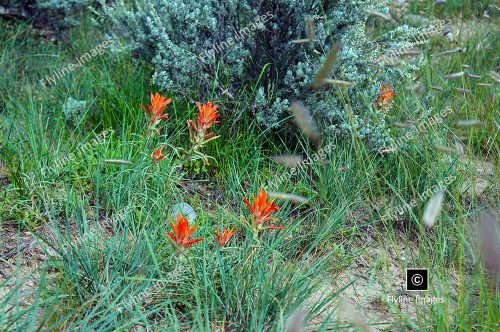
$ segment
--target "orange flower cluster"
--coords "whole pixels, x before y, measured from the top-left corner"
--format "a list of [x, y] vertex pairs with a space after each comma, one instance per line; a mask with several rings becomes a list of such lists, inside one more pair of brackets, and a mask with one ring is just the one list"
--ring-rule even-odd
[[217, 229], [216, 232], [216, 236], [219, 247], [222, 247], [226, 245], [230, 238], [234, 235], [235, 231], [236, 230], [231, 230], [224, 227], [223, 232], [221, 235]]
[[[257, 231], [264, 229], [280, 229], [284, 226], [274, 225], [264, 225], [268, 222], [276, 218], [270, 216], [274, 211], [279, 211], [279, 207], [270, 200], [267, 199], [267, 194], [265, 191], [259, 190], [258, 194], [254, 201], [253, 206], [246, 198], [242, 201], [249, 207], [252, 218], [252, 222], [251, 226]], [[189, 248], [191, 245], [202, 241], [203, 239], [200, 238], [190, 239], [197, 227], [195, 226], [190, 227], [189, 224], [188, 219], [178, 214], [176, 223], [171, 223], [172, 233], [167, 233], [171, 240], [181, 249]], [[216, 229], [216, 241], [218, 246], [221, 247], [225, 246], [235, 233], [237, 231], [224, 227], [222, 234]]]
[[197, 101], [198, 113], [198, 120], [196, 124], [193, 120], [188, 120], [187, 122], [190, 135], [193, 141], [196, 145], [201, 146], [206, 143], [221, 136], [212, 136], [215, 134], [212, 132], [207, 134], [207, 130], [213, 125], [220, 122], [216, 121], [220, 114], [217, 113], [217, 109], [220, 105], [213, 105], [210, 100], [207, 104], [201, 104]]
[[[189, 224], [188, 219], [178, 214], [176, 223], [171, 223], [172, 233], [167, 233], [171, 240], [181, 249], [189, 248], [190, 246], [203, 240], [202, 238], [190, 239], [197, 227], [198, 226], [194, 226], [190, 227]], [[221, 247], [225, 246], [228, 242], [230, 238], [234, 235], [235, 231], [225, 227], [222, 234], [216, 229], [216, 237], [218, 246]]]
[[[220, 115], [217, 111], [219, 105], [214, 105], [210, 101], [204, 104], [197, 102], [198, 111], [197, 122], [190, 120], [187, 121], [190, 136], [194, 144], [190, 151], [200, 154], [196, 150], [201, 147], [206, 143], [221, 136], [214, 136], [214, 132], [207, 133], [213, 125], [219, 123], [218, 119]], [[259, 190], [257, 197], [253, 199], [253, 206], [246, 198], [242, 201], [249, 207], [252, 218], [251, 226], [257, 231], [264, 229], [279, 229], [284, 227], [277, 225], [267, 225], [268, 222], [275, 219], [271, 214], [279, 210], [278, 206], [268, 199], [265, 191]], [[168, 237], [177, 245], [179, 249], [185, 249], [196, 243], [203, 241], [201, 238], [190, 239], [198, 226], [190, 226], [188, 219], [178, 213], [175, 223], [171, 223], [172, 232], [167, 232]], [[158, 93], [154, 94], [151, 93], [151, 100], [147, 107], [140, 106], [149, 116], [150, 125], [154, 128], [159, 121], [163, 119], [168, 119], [168, 114], [163, 114], [166, 107], [171, 103], [172, 99], [167, 99]], [[224, 247], [235, 233], [235, 230], [224, 227], [222, 234], [216, 229], [216, 239], [219, 247]], [[166, 157], [162, 154], [163, 145], [152, 151], [151, 157], [154, 164], [158, 163]]]
[[192, 244], [197, 243], [202, 241], [204, 239], [198, 238], [190, 240], [189, 239], [197, 228], [197, 226], [189, 227], [189, 223], [187, 218], [182, 217], [181, 214], [177, 214], [177, 223], [171, 223], [171, 225], [173, 232], [166, 234], [176, 243], [178, 247], [182, 249], [190, 247]]
[[[194, 144], [190, 152], [194, 152], [206, 143], [221, 136], [214, 136], [214, 132], [208, 133], [206, 132], [215, 124], [220, 122], [216, 120], [220, 115], [217, 111], [219, 105], [213, 105], [211, 101], [204, 104], [197, 102], [198, 112], [198, 117], [197, 122], [190, 120], [187, 121], [190, 136]], [[151, 127], [154, 128], [160, 120], [168, 119], [168, 114], [163, 114], [166, 107], [172, 102], [171, 98], [166, 99], [166, 98], [158, 93], [151, 93], [150, 102], [146, 107], [141, 104], [141, 107], [147, 115], [148, 114]], [[153, 151], [151, 156], [153, 163], [158, 163], [165, 157], [162, 153], [163, 145], [161, 147]]]
[[265, 223], [275, 219], [274, 217], [270, 217], [271, 214], [276, 211], [279, 211], [279, 207], [273, 203], [273, 200], [267, 200], [267, 194], [265, 191], [259, 190], [257, 197], [254, 199], [254, 203], [253, 207], [246, 198], [242, 201], [248, 206], [252, 215], [252, 223], [253, 227], [257, 230], [266, 229], [280, 229], [284, 226], [271, 225], [273, 226], [265, 226]]
[[374, 103], [380, 109], [387, 108], [390, 104], [390, 103], [395, 96], [395, 92], [394, 88], [382, 84], [381, 87], [381, 91], [378, 95]]
[[159, 148], [154, 150], [151, 157], [154, 163], [158, 163], [165, 157], [162, 153], [162, 148], [163, 150], [164, 146], [162, 146]]
[[157, 123], [159, 121], [163, 119], [168, 119], [168, 114], [163, 114], [165, 107], [170, 104], [172, 100], [171, 98], [167, 99], [163, 96], [158, 93], [157, 92], [154, 96], [151, 92], [150, 102], [147, 106], [147, 108], [142, 105], [141, 106], [145, 113], [149, 115], [150, 121], [150, 125], [154, 127]]

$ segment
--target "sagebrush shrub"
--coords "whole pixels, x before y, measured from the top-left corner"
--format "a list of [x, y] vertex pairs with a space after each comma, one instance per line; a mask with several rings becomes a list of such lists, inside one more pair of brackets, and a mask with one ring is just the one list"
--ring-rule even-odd
[[87, 100], [79, 100], [69, 97], [66, 101], [63, 106], [63, 112], [66, 122], [73, 125], [79, 124], [83, 119], [85, 115], [87, 106]]
[[[298, 98], [303, 100], [325, 132], [340, 135], [351, 135], [354, 131], [376, 146], [382, 145], [387, 135], [384, 112], [373, 109], [372, 102], [377, 96], [382, 82], [391, 83], [409, 78], [412, 71], [418, 68], [418, 61], [397, 66], [383, 61], [375, 67], [372, 63], [390, 50], [413, 47], [423, 42], [410, 39], [420, 30], [401, 26], [378, 37], [376, 41], [367, 35], [367, 24], [371, 15], [367, 10], [387, 13], [387, 0], [342, 0], [332, 1], [310, 0], [238, 0], [216, 1], [180, 0], [153, 0], [133, 1], [133, 6], [128, 8], [123, 0], [105, 7], [105, 12], [114, 24], [114, 30], [130, 41], [129, 47], [138, 50], [152, 61], [154, 68], [153, 82], [164, 90], [189, 94], [195, 87], [197, 93], [210, 94], [216, 85], [218, 95], [226, 90], [232, 95], [238, 95], [242, 87], [251, 87], [251, 109], [261, 123], [269, 127], [276, 126], [288, 112], [290, 100]], [[342, 45], [330, 77], [352, 82], [352, 86], [341, 90], [328, 86], [312, 92], [309, 86], [334, 43]], [[315, 43], [292, 43], [293, 40], [306, 38], [306, 22], [308, 18], [313, 21], [315, 29]]]

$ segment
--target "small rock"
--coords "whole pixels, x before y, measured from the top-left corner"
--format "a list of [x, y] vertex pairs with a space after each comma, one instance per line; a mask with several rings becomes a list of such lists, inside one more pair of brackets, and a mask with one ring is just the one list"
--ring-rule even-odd
[[196, 212], [194, 211], [193, 207], [186, 203], [182, 202], [178, 204], [173, 205], [171, 209], [171, 215], [170, 213], [171, 218], [175, 220], [177, 215], [180, 213], [183, 216], [187, 218], [189, 222], [191, 222], [195, 220], [197, 216]]

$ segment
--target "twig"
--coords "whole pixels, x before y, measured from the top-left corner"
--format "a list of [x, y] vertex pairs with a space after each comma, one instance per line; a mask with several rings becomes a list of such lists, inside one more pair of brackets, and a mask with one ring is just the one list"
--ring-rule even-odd
[[34, 240], [33, 236], [29, 242], [23, 242], [19, 247], [19, 251], [17, 248], [13, 249], [12, 249], [1, 257], [0, 256], [0, 260], [6, 261], [8, 260], [19, 252], [19, 253], [27, 248], [31, 247], [31, 245], [35, 242], [35, 238]]

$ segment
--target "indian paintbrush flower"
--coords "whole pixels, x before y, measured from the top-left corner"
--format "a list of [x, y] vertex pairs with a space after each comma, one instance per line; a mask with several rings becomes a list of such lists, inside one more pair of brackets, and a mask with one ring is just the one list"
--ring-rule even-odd
[[192, 244], [200, 242], [204, 239], [201, 238], [189, 239], [197, 228], [196, 226], [189, 227], [189, 223], [187, 218], [185, 218], [179, 213], [176, 219], [176, 223], [171, 223], [171, 225], [173, 232], [167, 234], [181, 249], [185, 248], [189, 248]]
[[154, 163], [158, 163], [165, 157], [162, 153], [162, 148], [163, 150], [164, 146], [159, 147], [161, 148], [156, 149], [153, 151], [151, 156]]
[[382, 84], [381, 87], [381, 91], [378, 95], [376, 101], [375, 99], [374, 103], [379, 109], [381, 109], [385, 108], [389, 106], [391, 101], [394, 97], [395, 95], [394, 88]]
[[202, 146], [206, 143], [219, 137], [220, 136], [212, 136], [215, 134], [212, 132], [207, 134], [207, 130], [213, 125], [220, 122], [216, 121], [220, 114], [217, 113], [217, 109], [220, 105], [212, 105], [211, 101], [207, 102], [209, 103], [203, 104], [197, 102], [198, 111], [198, 119], [196, 123], [192, 120], [188, 120], [187, 123], [191, 138], [196, 145], [197, 146]]
[[218, 230], [216, 230], [216, 235], [218, 246], [221, 247], [225, 246], [231, 237], [234, 235], [235, 231], [236, 230], [231, 230], [225, 227], [224, 226], [223, 233], [224, 234], [220, 234]]
[[150, 125], [154, 127], [159, 120], [164, 119], [168, 119], [168, 114], [163, 114], [164, 110], [165, 110], [166, 106], [170, 104], [172, 100], [171, 98], [167, 99], [163, 96], [158, 93], [157, 92], [154, 96], [151, 92], [151, 99], [150, 104], [147, 105], [147, 108], [141, 105], [141, 107], [149, 117], [150, 121]]
[[242, 201], [248, 206], [252, 215], [252, 223], [253, 227], [257, 230], [266, 229], [279, 229], [284, 227], [282, 226], [273, 225], [271, 226], [265, 226], [265, 223], [275, 219], [274, 217], [269, 217], [272, 213], [279, 210], [279, 207], [273, 203], [273, 200], [267, 200], [267, 194], [265, 191], [259, 190], [258, 194], [256, 198], [254, 198], [254, 203], [253, 207], [246, 198]]

